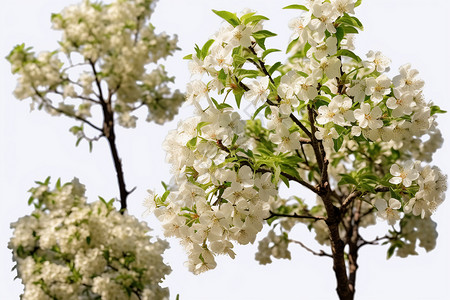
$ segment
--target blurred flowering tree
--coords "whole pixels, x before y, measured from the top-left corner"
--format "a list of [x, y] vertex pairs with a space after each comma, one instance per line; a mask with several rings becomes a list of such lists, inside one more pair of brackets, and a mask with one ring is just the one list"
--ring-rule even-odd
[[44, 109], [52, 115], [64, 115], [81, 123], [69, 129], [77, 138], [77, 144], [83, 140], [88, 141], [91, 148], [93, 142], [102, 138], [107, 139], [115, 165], [120, 194], [121, 209], [127, 209], [126, 199], [130, 192], [126, 188], [120, 159], [116, 145], [114, 127], [116, 123], [127, 128], [136, 126], [136, 110], [145, 106], [148, 110], [147, 121], [153, 121], [160, 124], [173, 119], [185, 97], [178, 90], [171, 92], [168, 86], [173, 80], [157, 62], [177, 50], [176, 37], [172, 38], [164, 33], [156, 34], [149, 20], [155, 5], [154, 0], [138, 0], [116, 1], [108, 5], [86, 0], [81, 4], [67, 7], [61, 13], [52, 15], [52, 22], [54, 29], [63, 31], [62, 39], [59, 43], [61, 47], [55, 51], [36, 54], [24, 44], [16, 46], [7, 57], [12, 67], [12, 72], [19, 75], [15, 96], [19, 99], [32, 98], [32, 108]]
[[148, 226], [127, 213], [127, 197], [133, 191], [126, 188], [122, 165], [116, 144], [115, 124], [130, 128], [136, 126], [136, 111], [143, 106], [148, 110], [147, 120], [161, 124], [173, 118], [184, 99], [184, 95], [177, 90], [173, 92], [168, 87], [173, 80], [157, 62], [177, 51], [176, 38], [164, 34], [156, 34], [149, 20], [154, 10], [155, 0], [119, 0], [109, 4], [85, 0], [80, 4], [67, 7], [61, 13], [52, 15], [53, 28], [63, 32], [60, 48], [54, 51], [36, 54], [23, 44], [15, 47], [7, 57], [12, 67], [12, 72], [19, 76], [15, 94], [18, 99], [32, 98], [32, 108], [43, 109], [52, 115], [64, 115], [80, 123], [69, 130], [77, 137], [77, 144], [83, 140], [87, 141], [91, 149], [94, 141], [105, 138], [109, 146], [116, 171], [119, 190], [120, 212], [113, 207], [114, 199], [87, 203], [84, 194], [85, 188], [76, 179], [63, 185], [58, 181], [54, 190], [49, 187], [49, 179], [32, 189], [29, 204], [35, 207], [34, 212], [12, 224], [14, 234], [8, 247], [13, 250], [13, 258], [17, 263], [18, 276], [25, 285], [24, 299], [168, 299], [168, 290], [158, 285], [171, 269], [163, 263], [161, 255], [168, 246], [166, 242], [159, 240], [151, 243]]
[[122, 214], [113, 207], [113, 200], [107, 202], [103, 199], [88, 204], [84, 195], [85, 187], [76, 179], [62, 185], [59, 180], [53, 190], [49, 186], [49, 178], [44, 182], [38, 182], [38, 186], [30, 190], [32, 195], [29, 201], [35, 208], [32, 214], [23, 217], [13, 224], [14, 234], [8, 246], [14, 251], [14, 259], [17, 263], [17, 272], [25, 287], [22, 299], [37, 299], [41, 300], [60, 299], [168, 299], [169, 294], [168, 289], [159, 286], [162, 280], [171, 270], [163, 261], [162, 254], [169, 244], [161, 240], [150, 242], [149, 227], [134, 217], [126, 214]]
[[[289, 22], [293, 35], [287, 49], [287, 62], [268, 63], [268, 56], [280, 49], [266, 49], [265, 40], [277, 34], [263, 28], [266, 17], [247, 10], [239, 14], [223, 11], [213, 11], [227, 22], [203, 47], [196, 46], [194, 54], [186, 56], [193, 79], [187, 86], [187, 101], [196, 107], [196, 115], [180, 122], [177, 129], [169, 133], [164, 145], [173, 175], [173, 184], [164, 186], [165, 192], [161, 197], [151, 192], [145, 204], [160, 220], [167, 236], [179, 237], [188, 254], [188, 269], [197, 274], [216, 267], [215, 256], [224, 253], [234, 258], [233, 243], [252, 244], [265, 223], [272, 227], [267, 237], [260, 241], [256, 258], [262, 264], [272, 263], [272, 258], [290, 258], [289, 244], [295, 243], [316, 255], [332, 258], [337, 282], [337, 292], [340, 299], [354, 299], [359, 250], [365, 245], [388, 244], [388, 258], [394, 254], [403, 257], [417, 254], [416, 247], [420, 246], [429, 251], [435, 247], [437, 234], [430, 216], [444, 200], [448, 180], [438, 167], [429, 165], [433, 154], [442, 144], [442, 137], [436, 122], [436, 114], [443, 112], [439, 107], [425, 101], [422, 91], [424, 83], [410, 65], [404, 65], [392, 79], [388, 75], [390, 60], [380, 52], [369, 51], [364, 60], [354, 52], [353, 38], [364, 26], [354, 15], [354, 9], [362, 2], [354, 0], [312, 0], [303, 5], [291, 5], [285, 8], [299, 10], [301, 15]], [[329, 248], [318, 251], [313, 250], [290, 234], [291, 229], [300, 222], [315, 232], [318, 243]], [[316, 195], [315, 205], [296, 195], [286, 199], [279, 196], [279, 190], [283, 185], [288, 188], [298, 184]], [[386, 234], [369, 241], [361, 235], [360, 228], [376, 224], [377, 218], [392, 225]], [[252, 102], [255, 109], [251, 119], [243, 119], [238, 111], [243, 101]]]

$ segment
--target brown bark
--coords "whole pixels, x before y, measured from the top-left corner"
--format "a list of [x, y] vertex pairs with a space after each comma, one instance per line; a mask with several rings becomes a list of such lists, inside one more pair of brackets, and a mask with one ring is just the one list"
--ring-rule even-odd
[[104, 97], [101, 86], [100, 80], [97, 73], [95, 66], [95, 62], [89, 61], [95, 76], [95, 80], [97, 87], [99, 91], [99, 101], [101, 105], [104, 119], [103, 122], [103, 126], [102, 130], [103, 134], [107, 139], [113, 160], [114, 165], [119, 188], [120, 200], [120, 211], [123, 213], [127, 208], [127, 197], [133, 191], [127, 191], [124, 176], [121, 160], [117, 149], [116, 142], [116, 138], [114, 128], [114, 112], [112, 106], [112, 99], [113, 91], [110, 90], [107, 98]]

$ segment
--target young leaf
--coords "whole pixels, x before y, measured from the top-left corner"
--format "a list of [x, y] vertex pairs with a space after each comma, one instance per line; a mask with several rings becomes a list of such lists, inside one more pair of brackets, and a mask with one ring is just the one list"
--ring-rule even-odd
[[237, 107], [240, 108], [241, 100], [244, 93], [240, 90], [238, 91], [233, 90], [233, 94], [234, 92]]
[[271, 75], [282, 65], [281, 62], [276, 62], [275, 64], [271, 66], [271, 67], [268, 71], [269, 74]]
[[261, 30], [256, 32], [255, 32], [252, 34], [255, 39], [261, 39], [275, 36], [278, 35], [270, 31], [266, 30]]
[[261, 15], [253, 15], [253, 16], [246, 18], [245, 21], [243, 19], [244, 24], [250, 24], [248, 23], [257, 24], [259, 21], [264, 20], [268, 20], [270, 19], [266, 17]]
[[298, 9], [306, 11], [309, 11], [308, 8], [302, 5], [292, 4], [294, 5], [289, 5], [285, 7], [282, 8], [284, 9]]
[[268, 49], [264, 51], [261, 58], [263, 59], [269, 54], [274, 52], [278, 52], [282, 50], [276, 49]]
[[286, 53], [289, 53], [298, 41], [298, 38], [297, 38], [293, 40], [289, 43], [287, 48]]
[[222, 11], [212, 10], [215, 14], [222, 18], [229, 23], [234, 27], [238, 26], [240, 24], [240, 20], [237, 18], [236, 14], [226, 11]]
[[192, 54], [189, 54], [184, 57], [182, 58], [185, 59], [192, 59]]
[[345, 32], [343, 28], [341, 27], [343, 26], [340, 26], [336, 28], [336, 32], [335, 35], [337, 39], [337, 43], [339, 44], [342, 40], [344, 38]]
[[190, 149], [194, 149], [197, 143], [197, 136], [193, 138], [187, 142], [186, 146]]
[[343, 136], [342, 135], [337, 139], [335, 139], [333, 140], [334, 144], [334, 149], [337, 153], [338, 152], [342, 145], [344, 140]]
[[203, 47], [202, 46], [201, 53], [202, 59], [206, 57], [208, 53], [208, 51], [210, 47], [214, 42], [214, 39], [211, 39], [207, 41]]
[[261, 111], [263, 109], [267, 107], [267, 104], [264, 104], [260, 106], [255, 112], [252, 117], [252, 119], [253, 121], [256, 117]]
[[361, 62], [361, 58], [351, 51], [346, 49], [339, 49], [335, 55], [336, 56], [346, 56], [351, 58], [357, 61], [357, 62]]
[[337, 22], [342, 23], [344, 23], [362, 30], [364, 29], [362, 24], [358, 18], [351, 16], [350, 16], [346, 14], [337, 20]]
[[438, 106], [436, 105], [434, 105], [430, 107], [431, 109], [431, 110], [430, 114], [431, 116], [438, 113], [441, 114], [448, 112], [444, 110], [443, 110]]

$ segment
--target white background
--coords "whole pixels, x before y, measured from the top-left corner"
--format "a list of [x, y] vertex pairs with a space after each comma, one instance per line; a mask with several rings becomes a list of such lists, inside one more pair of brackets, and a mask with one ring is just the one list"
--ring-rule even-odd
[[[90, 154], [85, 143], [75, 148], [75, 139], [67, 130], [73, 123], [64, 118], [52, 118], [44, 112], [29, 112], [29, 101], [18, 102], [12, 95], [16, 79], [11, 75], [9, 64], [3, 59], [15, 45], [24, 42], [38, 51], [56, 49], [60, 33], [50, 29], [50, 14], [76, 2], [67, 0], [16, 0], [2, 2], [0, 32], [1, 36], [0, 53], [0, 188], [1, 193], [0, 226], [0, 299], [17, 299], [22, 290], [21, 282], [13, 279], [11, 252], [6, 246], [11, 233], [8, 225], [31, 210], [26, 204], [29, 189], [35, 180], [42, 180], [51, 175], [54, 183], [59, 176], [65, 182], [76, 176], [87, 186], [89, 200], [94, 200], [99, 195], [109, 199], [118, 195], [113, 166], [105, 141], [98, 142]], [[235, 261], [225, 257], [218, 257], [218, 266], [215, 270], [196, 276], [189, 273], [183, 265], [186, 257], [176, 240], [170, 240], [172, 248], [167, 251], [165, 258], [174, 270], [164, 283], [170, 287], [173, 300], [178, 292], [182, 300], [209, 299], [335, 299], [335, 281], [330, 259], [313, 256], [300, 248], [291, 247], [293, 259], [277, 261], [268, 266], [261, 266], [253, 259], [257, 244], [238, 248]], [[425, 96], [446, 110], [450, 108], [448, 101], [450, 61], [450, 23], [448, 14], [450, 6], [446, 0], [365, 0], [356, 11], [366, 30], [358, 36], [356, 53], [363, 57], [369, 49], [379, 50], [392, 59], [392, 71], [396, 71], [400, 65], [411, 62], [426, 82]], [[433, 217], [438, 224], [439, 237], [435, 251], [406, 259], [394, 257], [386, 262], [386, 247], [369, 246], [361, 250], [357, 283], [357, 299], [448, 299], [450, 282], [450, 206], [447, 200]], [[280, 34], [273, 41], [271, 47], [285, 49], [290, 32], [286, 22], [296, 15], [295, 11], [281, 10], [283, 6], [294, 4], [293, 0], [226, 0], [160, 0], [152, 20], [158, 31], [178, 34], [180, 51], [165, 63], [170, 74], [177, 77], [176, 87], [183, 90], [189, 79], [186, 62], [180, 58], [192, 52], [194, 43], [203, 44], [218, 28], [221, 20], [212, 13], [211, 9], [237, 11], [249, 7], [270, 18], [265, 28]], [[160, 126], [141, 121], [135, 130], [118, 129], [118, 148], [123, 161], [127, 185], [139, 187], [129, 198], [131, 213], [141, 218], [143, 210], [142, 203], [148, 188], [160, 190], [160, 180], [168, 181], [170, 177], [161, 144], [168, 130], [176, 127], [176, 121]], [[448, 154], [450, 149], [447, 142], [435, 156], [435, 163], [447, 173], [450, 172]], [[295, 237], [316, 248], [316, 244], [306, 229], [294, 230]], [[438, 120], [446, 141], [450, 140], [449, 115], [441, 115]], [[153, 216], [144, 217], [155, 230], [153, 234], [162, 234]], [[189, 115], [190, 109], [185, 107], [176, 120]]]

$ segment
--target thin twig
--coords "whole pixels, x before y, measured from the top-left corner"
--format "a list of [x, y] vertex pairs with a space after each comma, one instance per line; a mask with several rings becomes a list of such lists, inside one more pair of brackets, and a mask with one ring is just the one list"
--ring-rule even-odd
[[296, 213], [292, 214], [294, 215], [276, 213], [271, 211], [270, 210], [270, 215], [269, 217], [264, 220], [266, 220], [270, 219], [274, 217], [286, 217], [290, 218], [307, 219], [312, 219], [315, 221], [322, 220], [326, 220], [326, 218], [324, 217], [320, 217], [309, 215], [299, 215]]
[[305, 245], [301, 242], [299, 241], [289, 239], [289, 242], [294, 243], [299, 245], [314, 255], [319, 256], [323, 256], [333, 258], [333, 256], [332, 255], [325, 252], [326, 251], [321, 250], [318, 252], [315, 251]]

